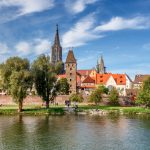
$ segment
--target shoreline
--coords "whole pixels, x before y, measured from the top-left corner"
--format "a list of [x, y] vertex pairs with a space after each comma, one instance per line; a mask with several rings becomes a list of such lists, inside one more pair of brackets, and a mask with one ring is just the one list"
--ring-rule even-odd
[[11, 107], [7, 106], [3, 107], [0, 107], [0, 115], [35, 115], [52, 115], [54, 116], [70, 114], [88, 115], [107, 115], [111, 114], [126, 115], [144, 115], [142, 114], [150, 115], [150, 109], [146, 108], [138, 107], [129, 107], [105, 106], [90, 106], [86, 105], [88, 106], [79, 106], [79, 107], [75, 112], [73, 107], [68, 108], [63, 106], [50, 106], [50, 108], [49, 109], [43, 108], [45, 107], [39, 108], [34, 106], [30, 107], [24, 108], [22, 112], [17, 112], [17, 108], [15, 107]]

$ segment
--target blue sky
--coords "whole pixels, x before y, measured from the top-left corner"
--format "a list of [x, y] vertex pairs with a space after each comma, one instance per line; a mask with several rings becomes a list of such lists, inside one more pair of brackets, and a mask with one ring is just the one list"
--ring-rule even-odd
[[97, 60], [101, 55], [103, 55], [106, 67], [108, 72], [119, 73], [128, 73], [132, 78], [136, 74], [150, 74], [150, 4], [150, 0], [0, 0], [0, 62], [4, 61], [11, 56], [19, 56], [28, 58], [32, 62], [36, 57], [42, 53], [50, 55], [50, 48], [53, 43], [56, 26], [56, 24], [59, 24], [60, 36], [61, 42], [63, 49], [63, 59], [65, 60], [69, 47], [73, 47], [74, 52], [78, 63], [78, 69], [90, 69], [96, 66]]

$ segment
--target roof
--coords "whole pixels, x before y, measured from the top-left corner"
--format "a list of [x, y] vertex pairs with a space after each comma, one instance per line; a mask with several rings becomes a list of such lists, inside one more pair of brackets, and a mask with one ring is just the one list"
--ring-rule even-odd
[[150, 75], [136, 75], [134, 80], [135, 81], [133, 82], [138, 84], [143, 82], [144, 81], [148, 79], [149, 76], [150, 78]]
[[124, 74], [114, 74], [108, 73], [110, 74], [97, 74], [96, 77], [96, 84], [106, 84], [109, 78], [112, 76], [115, 81], [117, 85], [125, 85], [126, 83], [126, 75]]
[[77, 70], [77, 71], [80, 75], [85, 76], [89, 75], [92, 71], [93, 70]]
[[74, 54], [72, 50], [69, 50], [66, 61], [66, 63], [76, 63], [76, 58], [75, 60]]
[[95, 83], [95, 80], [93, 79], [89, 76], [87, 76], [82, 83]]
[[57, 76], [59, 77], [57, 78], [66, 78], [66, 74], [61, 74]]

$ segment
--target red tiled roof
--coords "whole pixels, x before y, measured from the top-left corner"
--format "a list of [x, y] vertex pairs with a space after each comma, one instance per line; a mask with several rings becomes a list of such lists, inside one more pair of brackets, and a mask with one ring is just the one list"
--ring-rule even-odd
[[66, 74], [61, 74], [56, 77], [60, 78], [66, 78]]
[[95, 80], [93, 79], [89, 76], [87, 76], [82, 83], [95, 83]]
[[150, 77], [150, 75], [136, 75], [134, 81], [134, 83], [139, 83], [144, 81], [149, 78], [147, 77]]
[[93, 70], [77, 70], [77, 71], [80, 75], [85, 76], [89, 75], [92, 71]]
[[124, 74], [114, 74], [108, 73], [110, 74], [97, 74], [96, 77], [96, 84], [106, 84], [108, 80], [110, 77], [111, 75], [115, 81], [117, 85], [125, 85], [126, 83], [126, 75]]

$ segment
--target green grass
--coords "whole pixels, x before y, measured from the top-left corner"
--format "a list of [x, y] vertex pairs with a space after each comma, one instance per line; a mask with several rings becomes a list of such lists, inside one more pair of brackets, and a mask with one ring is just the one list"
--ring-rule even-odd
[[[64, 110], [62, 106], [51, 106], [49, 107], [51, 108], [47, 109], [41, 106], [36, 105], [38, 106], [32, 105], [28, 105], [23, 107], [23, 112], [22, 110], [21, 114], [34, 115], [42, 115], [46, 114], [53, 115], [62, 115], [64, 114]], [[0, 115], [11, 115], [18, 114], [18, 110], [17, 112], [18, 108], [17, 105], [7, 105], [9, 106], [4, 106], [0, 107]]]
[[[92, 109], [96, 109], [105, 110], [109, 112], [110, 113], [115, 113], [132, 114], [150, 114], [150, 109], [148, 109], [140, 107], [130, 107], [112, 106], [103, 106], [85, 105], [79, 105], [78, 112], [82, 112], [87, 111]], [[61, 115], [65, 114], [64, 107], [66, 106], [62, 105], [56, 106], [52, 105], [51, 104], [49, 109], [45, 109], [45, 107], [38, 105], [26, 105], [23, 107], [23, 111], [22, 114], [33, 115], [46, 115], [44, 114], [53, 115]], [[18, 106], [16, 105], [6, 105], [8, 106], [4, 106], [0, 107], [0, 114], [3, 115], [11, 115], [18, 114], [17, 110], [18, 108]]]

